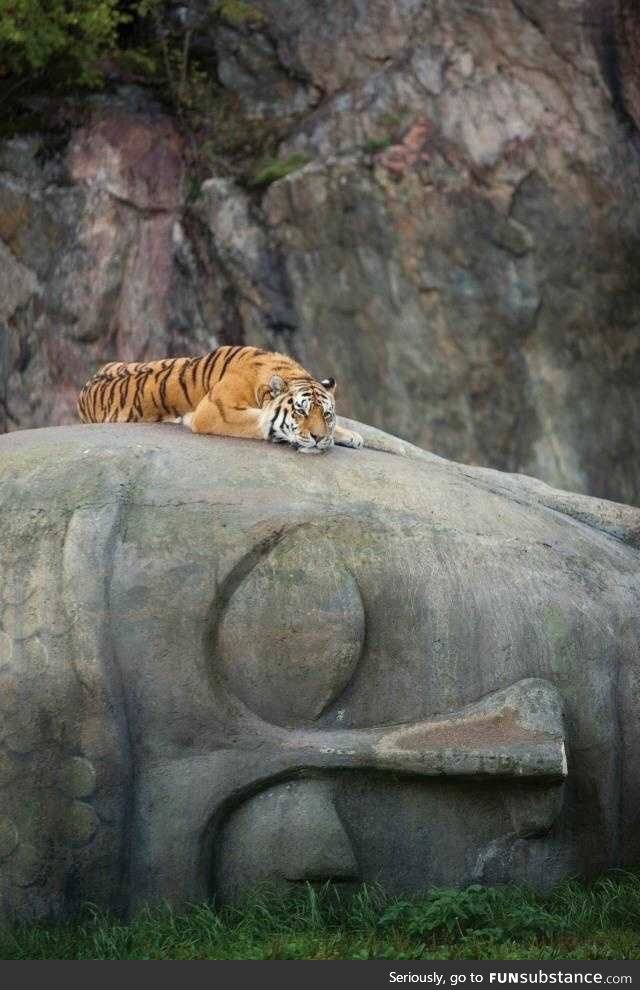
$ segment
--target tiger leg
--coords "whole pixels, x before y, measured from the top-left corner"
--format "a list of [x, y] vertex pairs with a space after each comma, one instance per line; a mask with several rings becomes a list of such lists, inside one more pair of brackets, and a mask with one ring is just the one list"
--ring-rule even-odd
[[334, 443], [337, 445], [349, 447], [357, 449], [363, 447], [364, 443], [362, 436], [358, 433], [346, 429], [336, 425], [334, 431]]
[[251, 406], [234, 392], [233, 382], [216, 385], [208, 394], [201, 399], [194, 411], [183, 415], [182, 422], [195, 433], [258, 439], [266, 439], [265, 417], [262, 409]]

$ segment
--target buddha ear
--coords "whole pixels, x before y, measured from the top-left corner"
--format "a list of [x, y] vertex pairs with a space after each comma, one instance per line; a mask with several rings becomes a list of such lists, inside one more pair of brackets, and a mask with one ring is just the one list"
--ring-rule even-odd
[[274, 398], [286, 389], [286, 384], [283, 378], [277, 375], [273, 375], [269, 381], [268, 388], [271, 394], [272, 398]]
[[320, 381], [320, 383], [323, 387], [329, 391], [334, 391], [336, 383], [334, 378], [332, 377]]

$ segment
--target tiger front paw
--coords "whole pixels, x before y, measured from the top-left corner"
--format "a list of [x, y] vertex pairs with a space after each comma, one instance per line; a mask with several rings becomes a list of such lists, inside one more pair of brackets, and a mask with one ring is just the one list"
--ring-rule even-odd
[[335, 443], [339, 445], [349, 447], [353, 449], [361, 449], [364, 445], [364, 441], [362, 436], [358, 432], [342, 429], [339, 431], [336, 428]]

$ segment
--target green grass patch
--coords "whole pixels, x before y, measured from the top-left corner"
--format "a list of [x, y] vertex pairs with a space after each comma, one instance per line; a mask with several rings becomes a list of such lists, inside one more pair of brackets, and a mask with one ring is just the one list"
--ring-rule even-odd
[[366, 142], [363, 146], [363, 151], [368, 154], [374, 154], [380, 151], [385, 150], [393, 144], [392, 138], [386, 137], [386, 138], [372, 139]]
[[166, 908], [143, 911], [128, 925], [89, 909], [73, 924], [22, 925], [0, 931], [0, 957], [4, 960], [31, 959], [390, 959], [640, 959], [640, 874], [617, 872], [588, 885], [573, 880], [562, 883], [546, 898], [524, 887], [494, 888], [472, 886], [462, 890], [433, 889], [414, 899], [384, 899], [377, 889], [365, 886], [348, 899], [329, 886], [318, 891], [311, 885], [287, 897], [262, 889], [240, 907], [217, 908], [205, 903], [180, 912]]
[[260, 9], [242, 0], [218, 0], [213, 9], [215, 14], [232, 27], [238, 27], [251, 26], [256, 27], [262, 25], [265, 20], [265, 15]]
[[265, 187], [308, 164], [310, 160], [308, 156], [301, 153], [296, 153], [284, 158], [274, 158], [261, 162], [248, 177], [247, 184], [254, 188]]

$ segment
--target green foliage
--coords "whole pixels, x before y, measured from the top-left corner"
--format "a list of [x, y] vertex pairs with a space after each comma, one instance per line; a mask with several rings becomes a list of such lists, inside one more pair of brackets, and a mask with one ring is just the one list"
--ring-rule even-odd
[[366, 142], [363, 146], [364, 153], [372, 154], [390, 147], [393, 143], [391, 138], [385, 137], [387, 138], [373, 139]]
[[523, 887], [485, 888], [474, 885], [463, 890], [433, 889], [414, 899], [384, 901], [379, 889], [364, 886], [349, 898], [328, 885], [319, 890], [310, 885], [287, 897], [264, 888], [239, 907], [216, 908], [204, 903], [184, 912], [145, 910], [127, 925], [89, 909], [74, 925], [26, 925], [0, 931], [0, 959], [418, 959], [422, 958], [515, 959], [634, 959], [640, 956], [640, 875], [620, 873], [607, 876], [590, 885], [568, 880], [544, 898]]
[[419, 902], [397, 901], [390, 905], [381, 917], [381, 926], [401, 926], [411, 935], [423, 938], [434, 933], [451, 936], [456, 935], [474, 938], [490, 938], [498, 941], [517, 936], [541, 934], [547, 936], [560, 934], [566, 927], [562, 918], [551, 914], [537, 902], [533, 894], [521, 889], [510, 891], [473, 885], [462, 890], [436, 889], [428, 892]]
[[[164, 0], [137, 0], [132, 6], [137, 36], [150, 36], [150, 41], [144, 48], [145, 55], [154, 66], [156, 71], [156, 81], [162, 83], [173, 109], [180, 115], [195, 102], [195, 91], [202, 84], [202, 80], [193, 76], [191, 61], [191, 50], [192, 27], [189, 23], [184, 27], [180, 27], [173, 23], [168, 16]], [[187, 18], [191, 13], [191, 4], [187, 4]]]
[[[194, 188], [212, 170], [260, 188], [307, 162], [299, 155], [285, 160], [277, 160], [278, 145], [290, 122], [280, 117], [276, 122], [247, 117], [236, 94], [224, 90], [216, 80], [214, 45], [206, 65], [192, 55], [193, 36], [203, 10], [196, 0], [185, 0], [181, 18], [177, 18], [166, 0], [0, 0], [0, 87], [4, 76], [10, 80], [0, 101], [3, 111], [0, 132], [11, 135], [29, 127], [34, 115], [31, 110], [23, 108], [19, 99], [9, 106], [14, 94], [34, 93], [46, 85], [47, 90], [101, 86], [106, 68], [117, 77], [154, 87], [157, 96], [179, 120], [190, 145]], [[221, 23], [250, 30], [264, 24], [264, 13], [244, 0], [218, 0], [210, 6], [211, 32]]]
[[251, 173], [248, 177], [248, 185], [258, 188], [267, 186], [293, 172], [301, 168], [310, 161], [309, 157], [300, 153], [296, 153], [284, 159], [274, 158], [262, 161]]
[[214, 14], [231, 26], [233, 27], [258, 26], [264, 23], [265, 17], [262, 11], [244, 0], [218, 0], [214, 7]]
[[[186, 17], [183, 25], [171, 16], [166, 0], [0, 0], [0, 76], [31, 77], [46, 72], [65, 85], [98, 86], [102, 81], [100, 59], [106, 55], [113, 56], [119, 65], [141, 74], [163, 85], [175, 110], [194, 109], [204, 98], [204, 72], [192, 64], [191, 49], [195, 0], [185, 0]], [[219, 0], [212, 7], [212, 20], [238, 27], [258, 27], [264, 22], [264, 13], [244, 0]], [[122, 46], [122, 29], [126, 25], [129, 29], [127, 43]]]
[[124, 73], [128, 73], [140, 78], [142, 80], [152, 83], [156, 80], [159, 70], [159, 64], [157, 56], [151, 49], [143, 47], [129, 48], [118, 52], [117, 57], [117, 62], [119, 67]]
[[53, 67], [64, 77], [69, 78], [84, 86], [94, 86], [100, 83], [101, 74], [96, 65], [99, 58], [112, 50], [116, 44], [119, 27], [129, 19], [120, 8], [119, 0], [0, 0], [0, 75], [35, 75]]
[[[196, 121], [195, 128], [199, 133], [197, 163], [196, 167], [200, 178], [204, 179], [213, 172], [233, 177], [242, 185], [258, 189], [281, 176], [274, 175], [263, 182], [258, 173], [267, 165], [276, 161], [279, 144], [291, 126], [292, 118], [267, 119], [247, 117], [237, 94], [210, 86], [208, 99], [189, 112], [189, 121]], [[285, 173], [306, 163], [307, 159], [297, 158]]]
[[[159, 76], [161, 76], [169, 97], [177, 111], [198, 110], [210, 95], [212, 80], [192, 59], [191, 47], [194, 27], [195, 5], [194, 0], [187, 0], [184, 9], [184, 18], [182, 22], [172, 19], [167, 9], [166, 0], [135, 0], [132, 8], [138, 36], [152, 34], [151, 50], [155, 49]], [[248, 25], [258, 26], [264, 19], [261, 12], [242, 0], [220, 0], [212, 6], [211, 16], [212, 22], [224, 21], [235, 26]]]
[[[202, 67], [192, 56], [192, 43], [196, 20], [196, 0], [186, 0], [181, 22], [171, 17], [165, 0], [135, 0], [132, 7], [136, 36], [151, 39], [145, 51], [153, 57], [156, 67], [156, 81], [161, 85], [172, 108], [192, 131], [204, 125], [209, 107], [219, 95], [214, 73]], [[219, 0], [213, 5], [210, 16], [214, 30], [216, 23], [225, 22], [234, 26], [259, 26], [265, 20], [261, 11], [242, 0]]]

